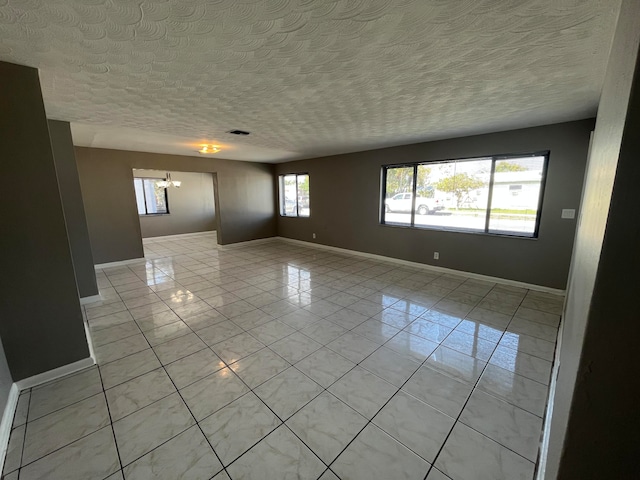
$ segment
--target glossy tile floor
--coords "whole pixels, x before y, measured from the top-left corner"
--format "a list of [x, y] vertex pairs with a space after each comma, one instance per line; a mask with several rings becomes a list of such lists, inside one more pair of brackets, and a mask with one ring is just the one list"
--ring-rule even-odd
[[533, 478], [562, 301], [561, 297], [286, 243], [280, 240], [219, 248], [213, 235], [145, 242], [147, 263], [106, 269], [97, 274], [103, 301], [85, 307], [99, 366], [21, 393], [4, 470], [6, 480], [49, 479], [345, 479], [512, 480]]

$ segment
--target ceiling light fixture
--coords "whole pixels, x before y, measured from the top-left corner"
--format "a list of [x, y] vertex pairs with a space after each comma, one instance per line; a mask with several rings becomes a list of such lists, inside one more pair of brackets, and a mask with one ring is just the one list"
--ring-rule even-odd
[[178, 180], [174, 181], [171, 179], [171, 175], [169, 171], [168, 173], [167, 171], [165, 180], [159, 181], [156, 184], [158, 187], [163, 188], [173, 187], [178, 188], [180, 187], [182, 182]]
[[213, 154], [217, 153], [221, 150], [218, 146], [212, 145], [202, 145], [202, 148], [197, 151], [201, 154]]

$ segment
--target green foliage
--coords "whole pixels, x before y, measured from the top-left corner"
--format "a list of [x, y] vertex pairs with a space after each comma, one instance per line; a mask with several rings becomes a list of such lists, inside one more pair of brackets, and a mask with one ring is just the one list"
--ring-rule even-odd
[[463, 172], [452, 175], [451, 177], [446, 177], [437, 182], [436, 186], [439, 190], [453, 194], [456, 198], [458, 208], [459, 208], [463, 198], [467, 197], [470, 191], [480, 188], [485, 185], [484, 181], [476, 177]]
[[[386, 196], [389, 198], [398, 193], [413, 191], [413, 167], [400, 167], [387, 169]], [[417, 195], [422, 196], [433, 197], [433, 189], [430, 185], [430, 180], [431, 168], [419, 164], [417, 176]]]
[[309, 195], [309, 184], [308, 177], [307, 177], [303, 180], [300, 176], [298, 179], [298, 195]]
[[502, 161], [497, 163], [495, 168], [495, 172], [511, 172], [526, 171], [527, 169], [522, 165], [505, 161]]
[[387, 169], [386, 190], [386, 196], [389, 198], [398, 193], [405, 192], [411, 192], [413, 187], [413, 170], [412, 166], [407, 168], [393, 168]]

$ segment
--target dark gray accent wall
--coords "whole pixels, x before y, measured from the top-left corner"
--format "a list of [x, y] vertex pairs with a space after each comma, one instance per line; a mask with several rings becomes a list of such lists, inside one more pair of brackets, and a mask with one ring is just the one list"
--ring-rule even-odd
[[3, 187], [3, 200], [0, 204], [0, 217], [4, 226], [0, 240], [2, 263], [0, 278], [0, 335], [11, 374], [16, 381], [89, 357], [89, 353], [79, 301], [68, 238], [37, 69], [0, 62], [0, 146], [2, 153], [0, 164], [0, 177], [10, 179]]
[[13, 382], [13, 381], [4, 352], [4, 349], [0, 341], [0, 418], [2, 418]]
[[[178, 180], [182, 182], [181, 187], [177, 188], [172, 187], [167, 189], [167, 193], [169, 209], [169, 214], [157, 215], [140, 215], [141, 234], [143, 238], [211, 231], [216, 230], [212, 173], [176, 172], [170, 172], [173, 180]], [[156, 170], [133, 170], [134, 177], [164, 178], [167, 172]]]
[[68, 122], [48, 120], [49, 130], [60, 190], [72, 256], [78, 291], [81, 298], [97, 295], [98, 291], [91, 247], [75, 157], [70, 127]]
[[546, 464], [546, 479], [604, 478], [623, 479], [640, 477], [638, 463], [640, 418], [636, 393], [640, 369], [640, 361], [637, 353], [640, 328], [638, 306], [640, 259], [640, 220], [638, 216], [640, 184], [640, 79], [639, 67], [640, 25], [640, 1], [623, 0], [601, 97], [585, 186], [582, 215], [578, 229], [563, 323], [562, 340], [559, 346], [559, 366], [553, 402], [550, 407], [549, 453]]
[[216, 215], [219, 221], [218, 243], [226, 244], [274, 236], [276, 232], [274, 201], [273, 165], [208, 158], [77, 147], [76, 155], [94, 258], [97, 264], [143, 257], [140, 224], [136, 207], [133, 185], [133, 168], [168, 171], [199, 172], [215, 172], [217, 176], [217, 196]]
[[[417, 262], [560, 289], [565, 289], [576, 225], [574, 220], [560, 219], [563, 208], [578, 209], [593, 119], [574, 122], [475, 136], [278, 164], [276, 168], [277, 174], [308, 172], [310, 176], [310, 200], [311, 216], [307, 218], [278, 217], [278, 232], [280, 236], [313, 242], [312, 234], [316, 233], [318, 243]], [[477, 157], [495, 154], [515, 154], [550, 150], [550, 158], [538, 239], [529, 239], [424, 229], [415, 229], [380, 225], [381, 169], [384, 164]], [[433, 251], [439, 251], [440, 261], [433, 261]]]

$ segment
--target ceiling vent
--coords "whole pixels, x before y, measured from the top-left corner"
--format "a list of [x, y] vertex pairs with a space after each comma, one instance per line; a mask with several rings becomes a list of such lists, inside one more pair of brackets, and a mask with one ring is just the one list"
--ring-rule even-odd
[[248, 136], [250, 133], [251, 132], [235, 129], [228, 132], [230, 134], [242, 136]]

